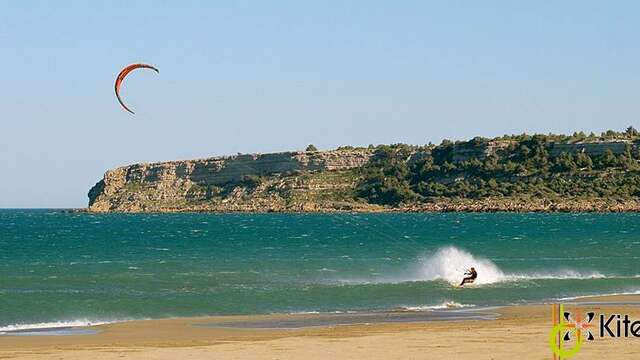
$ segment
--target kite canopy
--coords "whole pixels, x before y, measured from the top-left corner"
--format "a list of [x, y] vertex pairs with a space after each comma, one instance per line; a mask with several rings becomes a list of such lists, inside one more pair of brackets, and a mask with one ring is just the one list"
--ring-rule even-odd
[[115, 93], [118, 100], [122, 107], [127, 111], [133, 114], [136, 114], [125, 105], [120, 95], [120, 88], [126, 76], [131, 72], [136, 69], [145, 68], [153, 70], [157, 73], [159, 73], [159, 70], [153, 66], [146, 64], [133, 64], [127, 66], [121, 70], [116, 79], [115, 84]]

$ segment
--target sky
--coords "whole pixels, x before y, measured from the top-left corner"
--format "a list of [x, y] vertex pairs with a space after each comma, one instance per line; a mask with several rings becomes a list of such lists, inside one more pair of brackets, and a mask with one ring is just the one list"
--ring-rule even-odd
[[[133, 163], [196, 158], [227, 154], [300, 150], [312, 143], [322, 150], [344, 145], [363, 145], [401, 142], [414, 144], [527, 132], [534, 133], [621, 130], [630, 125], [640, 128], [640, 2], [630, 1], [306, 1], [0, 1], [0, 208], [86, 207], [88, 190], [111, 168]], [[133, 116], [119, 107], [112, 88], [119, 69], [137, 61], [156, 65], [161, 74], [143, 70], [130, 74], [122, 88], [123, 99], [137, 113]]]

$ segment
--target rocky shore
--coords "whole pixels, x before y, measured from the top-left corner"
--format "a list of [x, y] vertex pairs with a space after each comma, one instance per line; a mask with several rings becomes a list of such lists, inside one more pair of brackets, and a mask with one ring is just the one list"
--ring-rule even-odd
[[501, 198], [497, 199], [485, 199], [473, 201], [467, 200], [454, 201], [446, 200], [441, 200], [430, 203], [412, 204], [399, 207], [393, 211], [410, 212], [640, 212], [640, 201], [635, 200], [627, 201], [579, 199], [569, 199], [558, 201], [554, 201], [535, 199], [518, 199]]

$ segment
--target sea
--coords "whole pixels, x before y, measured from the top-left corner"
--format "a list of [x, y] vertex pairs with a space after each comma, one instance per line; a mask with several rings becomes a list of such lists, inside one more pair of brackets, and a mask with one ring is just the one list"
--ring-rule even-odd
[[[101, 324], [128, 320], [217, 315], [292, 313], [351, 313], [395, 310], [418, 311], [551, 302], [589, 295], [640, 293], [640, 214], [631, 213], [558, 213], [429, 213], [243, 214], [178, 213], [174, 214], [98, 214], [41, 209], [33, 210], [0, 210], [0, 333], [24, 329]], [[474, 266], [479, 276], [473, 285], [457, 287], [466, 269]]]

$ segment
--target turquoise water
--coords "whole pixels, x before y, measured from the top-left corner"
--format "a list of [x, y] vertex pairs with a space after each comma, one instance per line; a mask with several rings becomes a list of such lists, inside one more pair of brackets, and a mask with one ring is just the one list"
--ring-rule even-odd
[[[524, 303], [585, 295], [640, 292], [640, 216], [636, 214], [288, 214], [89, 214], [42, 210], [0, 210], [0, 331], [45, 324], [69, 324], [196, 315], [355, 311], [380, 310], [402, 307], [423, 310], [434, 308]], [[452, 286], [468, 266], [475, 266], [479, 274], [477, 284], [461, 289]]]

